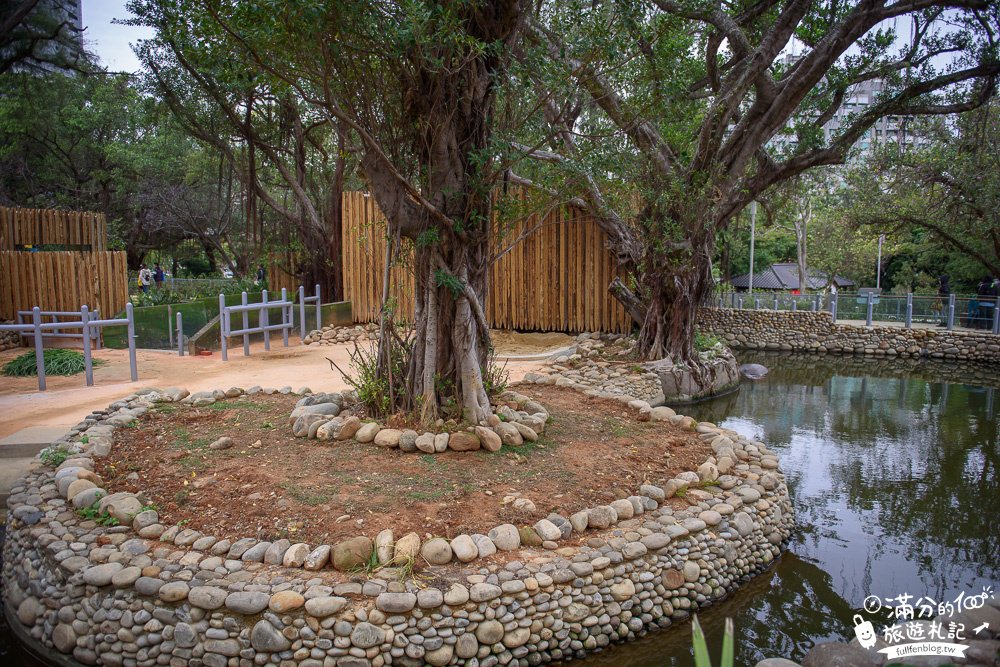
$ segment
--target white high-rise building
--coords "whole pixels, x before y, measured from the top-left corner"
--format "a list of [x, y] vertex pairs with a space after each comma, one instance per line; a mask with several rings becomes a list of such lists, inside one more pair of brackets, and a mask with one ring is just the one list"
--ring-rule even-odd
[[[873, 79], [856, 84], [851, 87], [842, 104], [822, 127], [825, 141], [828, 144], [837, 137], [842, 128], [846, 127], [854, 116], [864, 111], [867, 107], [876, 102], [885, 85], [883, 79]], [[921, 138], [915, 131], [911, 118], [903, 116], [887, 116], [879, 119], [864, 134], [855, 145], [853, 153], [860, 156], [870, 152], [876, 146], [891, 143], [909, 146], [921, 143]], [[771, 139], [770, 146], [780, 152], [793, 148], [797, 142], [794, 126], [791, 126]], [[800, 57], [789, 54], [784, 57], [782, 64], [789, 67]], [[809, 122], [807, 118], [802, 122]]]
[[84, 55], [82, 11], [82, 0], [40, 0], [34, 9], [16, 30], [20, 35], [16, 36], [9, 48], [15, 51], [24, 47], [26, 42], [36, 39], [32, 53], [34, 57], [28, 57], [18, 63], [14, 69], [21, 71], [60, 72], [73, 73], [72, 66]]

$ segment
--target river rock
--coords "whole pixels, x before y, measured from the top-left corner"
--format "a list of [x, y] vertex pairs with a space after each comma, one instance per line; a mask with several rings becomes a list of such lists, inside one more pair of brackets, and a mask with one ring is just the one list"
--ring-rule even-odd
[[431, 565], [444, 565], [451, 561], [453, 553], [450, 545], [447, 540], [440, 538], [433, 538], [425, 543], [421, 548], [420, 552], [422, 557]]
[[379, 424], [372, 422], [368, 422], [361, 425], [355, 434], [355, 439], [360, 443], [368, 443], [373, 441], [380, 430]]
[[452, 552], [459, 561], [465, 563], [470, 562], [478, 557], [478, 549], [472, 538], [469, 535], [463, 534], [452, 539], [450, 544]]
[[482, 448], [492, 452], [500, 451], [503, 443], [501, 438], [496, 432], [489, 428], [478, 425], [475, 429], [475, 433], [479, 438]]
[[275, 628], [267, 620], [260, 620], [254, 626], [251, 632], [250, 640], [253, 648], [257, 651], [268, 653], [274, 653], [284, 651], [289, 649], [291, 645], [289, 641]]
[[395, 429], [387, 429], [389, 428], [378, 431], [373, 440], [375, 446], [390, 448], [398, 447], [402, 431]]
[[493, 542], [497, 549], [504, 551], [511, 551], [520, 547], [520, 538], [517, 527], [511, 524], [502, 524], [489, 531], [488, 536]]
[[460, 452], [477, 450], [481, 448], [480, 440], [478, 436], [472, 433], [465, 431], [458, 431], [450, 435], [448, 442], [448, 447], [454, 451]]
[[421, 551], [421, 541], [418, 534], [411, 532], [396, 541], [394, 546], [392, 563], [398, 566], [403, 566], [414, 562]]
[[373, 550], [372, 540], [364, 536], [359, 536], [339, 543], [332, 548], [332, 560], [334, 568], [340, 571], [345, 572], [362, 567], [368, 563]]

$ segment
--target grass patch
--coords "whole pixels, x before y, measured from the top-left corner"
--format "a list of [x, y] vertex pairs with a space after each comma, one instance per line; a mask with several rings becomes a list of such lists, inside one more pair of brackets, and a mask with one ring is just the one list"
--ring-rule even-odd
[[406, 492], [405, 497], [414, 501], [435, 501], [445, 496], [448, 492], [447, 490], [439, 489], [417, 489]]
[[264, 412], [270, 409], [267, 404], [252, 401], [237, 399], [218, 401], [206, 407], [207, 410], [221, 411], [233, 409], [245, 410], [255, 412]]
[[[44, 365], [46, 375], [59, 376], [71, 376], [84, 372], [85, 368], [84, 357], [82, 353], [67, 349], [55, 349], [43, 351]], [[38, 375], [36, 359], [36, 353], [32, 351], [20, 355], [3, 366], [2, 375], [13, 377], [26, 377]], [[102, 360], [93, 359], [92, 363], [94, 367], [102, 365]]]
[[291, 482], [283, 482], [279, 486], [286, 491], [291, 497], [297, 501], [307, 505], [314, 506], [325, 504], [331, 500], [332, 496], [320, 490], [303, 487]]
[[605, 428], [606, 432], [615, 437], [625, 437], [631, 434], [632, 432], [630, 425], [619, 419], [613, 418], [609, 418], [605, 420]]
[[179, 459], [178, 462], [181, 466], [188, 470], [197, 471], [205, 469], [208, 466], [201, 456], [194, 454], [190, 454]]

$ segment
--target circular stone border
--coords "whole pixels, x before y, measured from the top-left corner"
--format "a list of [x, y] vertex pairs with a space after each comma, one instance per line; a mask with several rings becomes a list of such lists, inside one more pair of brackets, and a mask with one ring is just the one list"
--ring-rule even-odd
[[[526, 441], [535, 442], [544, 432], [549, 416], [548, 410], [537, 401], [515, 391], [504, 391], [498, 397], [498, 404], [492, 408], [495, 412], [477, 425], [464, 427], [452, 421], [437, 420], [434, 431], [419, 433], [415, 430], [391, 428], [369, 419], [364, 420], [354, 415], [340, 414], [356, 404], [354, 391], [348, 390], [342, 392], [310, 393], [298, 401], [287, 419], [294, 436], [325, 441], [343, 441], [352, 440], [364, 444], [371, 443], [384, 448], [397, 448], [406, 453], [438, 454], [449, 450], [463, 452], [484, 449], [491, 452], [499, 451], [504, 445], [519, 447]], [[511, 408], [505, 403], [515, 403], [517, 410]]]
[[[338, 545], [287, 545], [250, 539], [220, 540], [180, 526], [164, 527], [133, 493], [97, 497], [97, 508], [131, 523], [107, 528], [82, 519], [73, 508], [98, 495], [101, 481], [92, 471], [94, 459], [110, 454], [114, 429], [129, 424], [158, 402], [198, 402], [270, 391], [255, 387], [245, 392], [237, 388], [188, 395], [184, 389], [142, 390], [92, 415], [62, 439], [62, 446], [76, 451], [55, 469], [37, 468], [10, 492], [3, 575], [5, 603], [37, 647], [69, 655], [79, 664], [148, 665], [197, 660], [208, 666], [274, 664], [310, 667], [412, 664], [526, 665], [574, 657], [685, 619], [690, 612], [719, 600], [771, 564], [790, 533], [793, 520], [787, 488], [776, 457], [763, 445], [711, 424], [699, 424], [664, 407], [633, 406], [644, 418], [674, 422], [710, 443], [713, 453], [696, 471], [682, 473], [662, 486], [643, 485], [635, 495], [565, 517], [552, 515], [529, 528], [504, 524], [482, 534], [421, 542], [418, 535], [353, 538]], [[392, 562], [401, 553], [428, 561], [427, 576], [406, 576], [407, 567], [347, 573], [337, 570], [338, 552], [357, 558], [367, 550]], [[586, 529], [588, 538], [584, 545], [559, 547], [559, 540]], [[664, 502], [669, 497], [682, 495], [691, 507], [675, 511]], [[492, 549], [503, 558], [472, 562]]]

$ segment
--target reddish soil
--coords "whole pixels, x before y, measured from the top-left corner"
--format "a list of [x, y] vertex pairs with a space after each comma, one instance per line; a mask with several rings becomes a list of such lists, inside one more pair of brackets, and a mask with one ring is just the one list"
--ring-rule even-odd
[[[533, 386], [523, 390], [547, 406], [553, 418], [541, 440], [492, 454], [485, 451], [420, 455], [351, 442], [330, 444], [292, 437], [287, 418], [297, 397], [281, 395], [244, 397], [198, 409], [164, 404], [139, 421], [137, 427], [118, 429], [112, 457], [98, 465], [110, 491], [141, 491], [157, 506], [163, 523], [184, 522], [186, 526], [221, 537], [251, 536], [271, 540], [283, 537], [314, 544], [329, 543], [361, 533], [371, 536], [390, 526], [397, 536], [410, 532], [452, 537], [461, 533], [483, 532], [500, 523], [530, 524], [554, 510], [565, 515], [635, 493], [641, 482], [661, 483], [681, 471], [695, 469], [707, 456], [710, 448], [691, 434], [661, 423], [640, 423], [616, 402], [587, 397], [570, 389]], [[515, 510], [502, 499], [514, 493], [532, 500], [538, 509], [532, 513]], [[224, 434], [234, 439], [234, 448], [216, 451], [207, 445]], [[138, 472], [138, 481], [127, 480], [130, 472]]]

